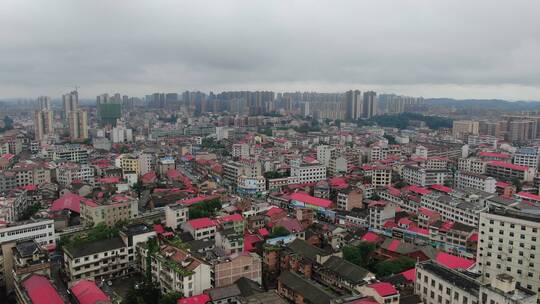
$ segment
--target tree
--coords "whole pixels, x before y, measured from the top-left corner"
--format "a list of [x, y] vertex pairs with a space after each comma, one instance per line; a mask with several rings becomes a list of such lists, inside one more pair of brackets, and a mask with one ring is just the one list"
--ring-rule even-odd
[[221, 209], [221, 203], [219, 199], [214, 199], [209, 201], [196, 203], [189, 207], [188, 211], [190, 220], [191, 219], [195, 219], [199, 218], [212, 216], [215, 215], [216, 211], [220, 209]]
[[394, 185], [395, 188], [400, 189], [406, 186], [407, 184], [407, 183], [401, 180], [397, 182]]
[[159, 301], [159, 304], [175, 304], [179, 301], [177, 300], [183, 297], [183, 294], [179, 292], [171, 292], [162, 296]]
[[374, 268], [375, 272], [378, 277], [382, 277], [390, 275], [399, 273], [404, 271], [415, 267], [415, 261], [408, 257], [398, 257], [400, 258], [390, 260], [386, 260], [376, 264]]
[[396, 140], [395, 141], [395, 137], [391, 135], [385, 134], [386, 135], [382, 136], [388, 140], [388, 144], [389, 144], [393, 145], [398, 144]]
[[268, 236], [271, 238], [281, 237], [289, 235], [290, 233], [287, 229], [281, 226], [277, 226], [273, 228], [272, 233]]
[[373, 193], [373, 195], [369, 198], [372, 200], [373, 200], [377, 201], [381, 199], [380, 197], [377, 193]]
[[122, 304], [160, 304], [161, 293], [158, 285], [154, 282], [145, 281], [136, 288], [133, 286], [131, 286], [127, 293], [126, 297], [123, 299]]
[[348, 261], [352, 263], [365, 268], [369, 268], [372, 263], [372, 254], [375, 250], [375, 244], [366, 242], [363, 242], [358, 245], [354, 246], [345, 246], [343, 249], [343, 258]]
[[520, 179], [516, 178], [515, 177], [512, 181], [512, 183], [516, 188], [516, 192], [520, 192], [522, 189], [522, 183]]
[[138, 180], [133, 186], [133, 190], [135, 190], [138, 196], [139, 199], [141, 197], [141, 193], [144, 188], [142, 181]]

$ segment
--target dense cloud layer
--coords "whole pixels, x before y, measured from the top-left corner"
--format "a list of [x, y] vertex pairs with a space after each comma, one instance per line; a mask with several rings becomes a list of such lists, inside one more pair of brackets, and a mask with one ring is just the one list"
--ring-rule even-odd
[[211, 1], [55, 0], [50, 1], [1, 0], [0, 8], [0, 97], [47, 95], [57, 96], [79, 84], [82, 97], [91, 97], [103, 92], [120, 92], [132, 95], [141, 95], [155, 91], [250, 89], [338, 91], [355, 88], [429, 96], [523, 99], [540, 99], [540, 1], [465, 1], [342, 0], [268, 1]]

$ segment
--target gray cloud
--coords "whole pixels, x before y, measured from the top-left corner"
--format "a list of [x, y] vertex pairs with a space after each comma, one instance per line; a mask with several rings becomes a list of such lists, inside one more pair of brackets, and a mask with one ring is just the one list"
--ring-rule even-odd
[[300, 1], [201, 1], [55, 0], [51, 1], [3, 0], [0, 6], [0, 97], [48, 95], [58, 96], [78, 83], [82, 96], [91, 97], [100, 93], [118, 91], [132, 95], [141, 95], [155, 91], [246, 89], [341, 91], [350, 88], [373, 88], [381, 91], [430, 96], [524, 99], [540, 99], [540, 20], [537, 16], [540, 6], [539, 1], [429, 1], [400, 1], [384, 0], [362, 1]]

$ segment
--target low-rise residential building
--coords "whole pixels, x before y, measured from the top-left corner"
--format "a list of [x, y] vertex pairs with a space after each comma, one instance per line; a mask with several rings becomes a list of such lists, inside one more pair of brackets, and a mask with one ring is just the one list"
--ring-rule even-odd
[[460, 158], [458, 161], [458, 170], [480, 174], [484, 174], [486, 171], [487, 166], [487, 162], [477, 158], [469, 157], [471, 158]]
[[443, 220], [448, 220], [461, 223], [472, 226], [477, 226], [479, 221], [480, 213], [487, 209], [484, 205], [478, 202], [464, 200], [459, 198], [444, 194], [431, 193], [422, 197], [421, 202], [421, 206], [439, 213]]
[[108, 226], [114, 226], [117, 222], [129, 220], [138, 217], [138, 202], [134, 198], [122, 195], [115, 195], [111, 198], [98, 202], [87, 200], [82, 201], [80, 206], [81, 216], [84, 223], [89, 226], [95, 226], [101, 223], [105, 223]]
[[423, 167], [411, 165], [405, 165], [402, 170], [402, 177], [404, 181], [410, 184], [423, 186], [423, 187], [436, 184], [444, 184], [445, 179], [447, 175], [447, 170], [439, 170], [427, 169]]
[[75, 181], [80, 181], [85, 183], [94, 184], [94, 169], [86, 164], [70, 163], [66, 162], [59, 165], [56, 169], [56, 178], [59, 184], [63, 186], [71, 185]]
[[15, 190], [8, 193], [8, 195], [4, 197], [0, 197], [0, 221], [7, 223], [12, 223], [20, 220], [22, 216], [31, 205], [33, 202], [28, 196], [26, 190]]
[[385, 282], [378, 282], [363, 286], [362, 285], [361, 291], [363, 295], [369, 296], [373, 298], [377, 303], [384, 304], [396, 304], [400, 302], [400, 294], [396, 288], [392, 284]]
[[480, 174], [470, 172], [462, 171], [457, 171], [454, 178], [455, 187], [458, 189], [465, 189], [470, 188], [479, 190], [490, 193], [496, 193], [496, 185], [497, 181], [492, 177]]
[[[150, 250], [148, 245], [138, 247], [141, 257], [141, 269], [146, 272], [148, 266], [151, 268], [150, 273], [161, 289], [162, 293], [177, 292], [181, 292], [185, 298], [200, 294], [205, 290], [212, 287], [211, 272], [211, 266], [182, 249], [169, 245], [162, 245], [161, 247]], [[150, 266], [146, 262], [146, 256], [150, 254]]]
[[326, 284], [331, 286], [336, 289], [349, 292], [361, 292], [361, 287], [376, 279], [375, 275], [367, 270], [359, 266], [349, 262], [342, 258], [335, 256], [331, 256], [327, 261], [323, 263], [321, 269], [318, 270], [321, 280]]
[[220, 259], [213, 265], [213, 286], [217, 287], [221, 287], [229, 285], [241, 278], [247, 278], [262, 285], [262, 260], [260, 256], [254, 253], [243, 252], [239, 252]]
[[536, 173], [536, 169], [534, 168], [518, 165], [513, 164], [501, 161], [491, 161], [487, 163], [486, 172], [487, 175], [501, 180], [507, 181], [511, 181], [515, 179], [525, 182], [532, 182], [534, 177]]
[[129, 262], [128, 257], [128, 249], [121, 237], [114, 237], [107, 239], [94, 241], [83, 245], [67, 246], [63, 248], [64, 254], [64, 267], [66, 274], [70, 281], [74, 281], [82, 279], [101, 280], [106, 280], [122, 276], [127, 275]]
[[387, 166], [377, 165], [363, 165], [360, 169], [364, 176], [371, 178], [371, 184], [376, 187], [384, 187], [390, 185], [392, 176], [392, 171], [391, 167]]
[[299, 160], [295, 161], [291, 161], [291, 171], [289, 179], [289, 184], [301, 184], [306, 183], [317, 182], [321, 180], [326, 179], [327, 173], [327, 168], [323, 165], [317, 162], [311, 163], [306, 163]]
[[165, 225], [170, 228], [174, 230], [178, 229], [180, 225], [188, 220], [188, 209], [185, 205], [181, 204], [170, 204], [165, 207]]
[[471, 277], [465, 273], [450, 269], [432, 261], [425, 261], [416, 265], [415, 293], [420, 296], [424, 303], [460, 303], [479, 304], [479, 291], [481, 284], [475, 278]]
[[362, 191], [354, 189], [345, 189], [339, 191], [337, 195], [337, 209], [341, 210], [345, 210], [349, 211], [354, 208], [363, 208], [363, 195]]
[[209, 218], [199, 218], [197, 219], [189, 220], [181, 225], [183, 230], [191, 234], [195, 240], [214, 239], [216, 234], [217, 226], [217, 222]]
[[514, 153], [513, 158], [513, 164], [538, 169], [539, 164], [540, 160], [540, 150], [536, 147], [525, 147], [519, 149]]

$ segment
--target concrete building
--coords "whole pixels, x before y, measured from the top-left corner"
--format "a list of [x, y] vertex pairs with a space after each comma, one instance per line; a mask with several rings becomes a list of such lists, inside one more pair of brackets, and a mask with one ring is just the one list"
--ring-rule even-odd
[[157, 252], [151, 254], [145, 246], [137, 246], [141, 256], [141, 267], [144, 273], [147, 267], [146, 256], [150, 254], [150, 259], [151, 275], [160, 287], [163, 294], [171, 292], [181, 292], [185, 298], [200, 294], [205, 290], [212, 287], [211, 266], [182, 249], [168, 245], [164, 245], [159, 248]]
[[515, 280], [515, 285], [537, 293], [540, 292], [540, 270], [540, 246], [538, 242], [540, 226], [540, 221], [537, 215], [537, 208], [519, 211], [515, 210], [494, 208], [488, 212], [482, 212], [480, 216], [478, 249], [477, 250], [477, 266], [484, 282], [488, 282], [500, 274], [511, 275]]
[[348, 120], [356, 120], [363, 116], [363, 108], [362, 95], [359, 90], [350, 90], [345, 93], [346, 104], [346, 108], [345, 119]]
[[479, 122], [477, 121], [465, 120], [457, 120], [453, 122], [452, 135], [456, 138], [460, 139], [464, 139], [469, 135], [479, 135]]
[[[427, 304], [446, 303], [456, 303], [479, 304], [479, 291], [481, 284], [474, 278], [469, 276], [465, 273], [447, 268], [433, 261], [426, 261], [417, 264], [416, 268], [415, 293], [420, 296], [423, 302]], [[481, 302], [485, 304], [490, 302]]]
[[213, 265], [213, 285], [216, 287], [223, 287], [232, 284], [241, 278], [247, 278], [262, 285], [262, 260], [260, 256], [254, 253], [241, 252], [236, 254], [231, 255], [224, 259], [220, 259], [217, 263]]
[[45, 109], [41, 110], [35, 112], [34, 117], [34, 121], [35, 139], [39, 141], [43, 141], [46, 137], [50, 136], [54, 136], [54, 128], [53, 111]]
[[321, 180], [326, 179], [327, 169], [324, 165], [317, 163], [310, 164], [308, 163], [304, 163], [299, 160], [295, 161], [291, 161], [291, 172], [289, 180], [289, 184], [299, 184], [313, 182], [317, 182]]
[[165, 207], [165, 218], [166, 226], [174, 230], [178, 229], [181, 224], [185, 223], [188, 219], [188, 209], [185, 205], [179, 204], [170, 204]]
[[69, 163], [67, 162], [59, 165], [56, 169], [56, 178], [59, 184], [65, 186], [71, 185], [75, 180], [84, 182], [85, 183], [93, 184], [95, 179], [94, 178], [95, 174], [93, 168], [86, 164]]
[[80, 204], [81, 216], [82, 222], [89, 226], [95, 226], [101, 223], [103, 223], [110, 227], [115, 225], [118, 221], [124, 221], [136, 218], [138, 215], [138, 203], [137, 199], [120, 195], [114, 195], [111, 199], [107, 199], [101, 202], [97, 202], [86, 200]]
[[338, 192], [337, 197], [337, 209], [349, 211], [354, 208], [359, 208], [360, 210], [363, 206], [363, 194], [361, 190], [351, 189], [346, 189]]
[[495, 178], [506, 181], [511, 181], [515, 179], [521, 180], [523, 182], [532, 182], [536, 173], [536, 169], [534, 168], [512, 164], [501, 161], [490, 161], [487, 165], [486, 170], [486, 174]]
[[80, 110], [69, 111], [68, 116], [68, 120], [70, 139], [73, 141], [83, 141], [89, 138], [88, 133], [88, 122], [87, 111], [78, 109]]
[[377, 112], [378, 104], [376, 92], [372, 91], [366, 91], [368, 92], [364, 92], [363, 96], [362, 117], [365, 118], [369, 119], [377, 115]]
[[540, 161], [540, 150], [536, 147], [524, 147], [526, 148], [521, 148], [516, 151], [513, 156], [513, 162], [515, 165], [524, 166], [537, 169]]
[[447, 171], [443, 170], [427, 169], [423, 167], [412, 165], [405, 165], [402, 170], [401, 174], [404, 181], [412, 185], [419, 185], [423, 187], [436, 184], [444, 184], [445, 179], [447, 175]]
[[72, 246], [63, 248], [64, 254], [64, 267], [67, 276], [70, 281], [76, 281], [82, 279], [89, 279], [98, 281], [103, 280], [107, 280], [126, 275], [128, 274], [128, 249], [123, 241], [119, 236], [107, 239], [94, 241], [83, 246]]
[[492, 177], [480, 174], [470, 172], [462, 171], [457, 171], [454, 178], [454, 182], [455, 188], [460, 189], [465, 189], [469, 188], [481, 190], [490, 193], [496, 193], [496, 185], [497, 181]]
[[472, 158], [460, 158], [458, 161], [458, 170], [463, 171], [470, 172], [478, 174], [484, 174], [486, 171], [487, 166], [487, 162], [482, 160], [478, 158], [474, 158], [470, 157]]

